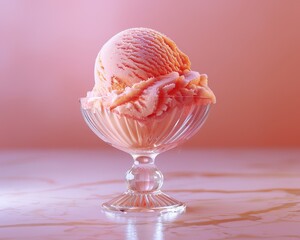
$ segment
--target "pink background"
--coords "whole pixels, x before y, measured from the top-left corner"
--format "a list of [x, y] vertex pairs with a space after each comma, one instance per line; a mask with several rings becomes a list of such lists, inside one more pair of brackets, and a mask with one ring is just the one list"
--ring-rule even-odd
[[300, 0], [254, 0], [170, 1], [136, 1], [25, 1], [2, 0], [0, 4], [0, 99], [1, 114], [0, 121], [0, 148], [41, 148], [106, 147], [88, 128], [80, 115], [78, 99], [93, 87], [93, 74], [94, 60], [102, 45], [112, 36], [118, 32], [127, 28], [140, 26], [153, 28], [166, 34], [190, 57], [193, 69], [209, 75], [209, 83], [217, 97], [217, 103], [213, 108], [207, 122], [198, 134], [184, 146], [195, 147], [300, 147], [300, 141]]

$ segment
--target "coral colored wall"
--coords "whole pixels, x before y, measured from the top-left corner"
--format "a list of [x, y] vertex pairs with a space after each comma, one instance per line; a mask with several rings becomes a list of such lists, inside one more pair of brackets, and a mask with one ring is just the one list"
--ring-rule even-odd
[[106, 147], [85, 125], [79, 111], [78, 98], [83, 96], [93, 85], [93, 71], [94, 59], [102, 44], [114, 34], [126, 28], [139, 26], [150, 27], [160, 31], [172, 38], [191, 59], [193, 69], [209, 75], [210, 85], [217, 97], [218, 102], [200, 133], [184, 146], [201, 147], [300, 147], [300, 0], [213, 0], [209, 1], [197, 0], [142, 1], [138, 0], [126, 1], [28, 1], [0, 0], [0, 9], [0, 148], [63, 147]]

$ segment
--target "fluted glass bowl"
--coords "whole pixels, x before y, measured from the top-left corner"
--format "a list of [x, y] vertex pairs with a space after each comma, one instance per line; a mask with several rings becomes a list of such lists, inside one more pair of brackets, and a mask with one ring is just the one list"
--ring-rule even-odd
[[126, 173], [126, 179], [128, 187], [127, 191], [102, 205], [105, 210], [120, 212], [173, 212], [185, 210], [185, 204], [163, 193], [160, 189], [163, 182], [163, 176], [154, 163], [155, 157], [160, 153], [173, 148], [184, 142], [194, 135], [201, 127], [208, 115], [210, 104], [192, 100], [185, 104], [179, 104], [165, 112], [160, 116], [156, 116], [143, 119], [136, 119], [119, 114], [104, 107], [100, 104], [92, 106], [88, 104], [91, 99], [87, 98], [80, 98], [82, 114], [87, 124], [97, 136], [114, 147], [131, 154], [134, 160], [133, 167]]

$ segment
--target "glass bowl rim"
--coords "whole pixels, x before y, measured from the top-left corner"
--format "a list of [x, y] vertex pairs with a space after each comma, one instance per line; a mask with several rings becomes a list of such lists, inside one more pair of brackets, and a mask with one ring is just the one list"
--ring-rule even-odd
[[[168, 98], [175, 99], [195, 99], [210, 100], [210, 98], [206, 98], [196, 95], [190, 95], [186, 96], [182, 95], [184, 96], [158, 96], [159, 99], [163, 98], [170, 99]], [[106, 96], [96, 96], [98, 97], [91, 96], [87, 96], [85, 97], [81, 97], [80, 96], [79, 101], [88, 100], [101, 100], [106, 98]], [[213, 104], [211, 103], [213, 102], [209, 103], [209, 104]]]

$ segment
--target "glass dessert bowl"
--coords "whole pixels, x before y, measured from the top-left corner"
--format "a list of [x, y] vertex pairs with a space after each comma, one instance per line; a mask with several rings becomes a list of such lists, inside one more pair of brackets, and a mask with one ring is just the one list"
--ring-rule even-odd
[[134, 160], [134, 163], [131, 169], [127, 171], [126, 178], [128, 187], [127, 191], [102, 205], [105, 210], [120, 212], [180, 212], [184, 210], [187, 205], [167, 195], [160, 190], [163, 183], [163, 175], [158, 169], [155, 164], [155, 157], [159, 154], [175, 147], [184, 142], [194, 135], [201, 127], [208, 115], [210, 104], [196, 101], [194, 95], [189, 104], [177, 105], [165, 112], [159, 116], [148, 117], [144, 119], [136, 119], [119, 114], [106, 108], [100, 104], [95, 107], [96, 102], [101, 103], [101, 98], [93, 97], [80, 98], [81, 110], [82, 114], [87, 124], [96, 135], [101, 139], [116, 148], [131, 154]]

